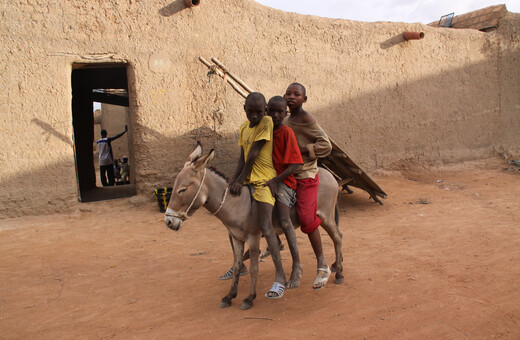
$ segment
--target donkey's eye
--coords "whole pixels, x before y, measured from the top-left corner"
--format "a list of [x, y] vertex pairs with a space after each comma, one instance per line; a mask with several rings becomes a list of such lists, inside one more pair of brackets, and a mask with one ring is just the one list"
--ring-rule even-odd
[[182, 194], [181, 193], [186, 191], [187, 189], [188, 188], [183, 188], [179, 190], [178, 189], [178, 194]]

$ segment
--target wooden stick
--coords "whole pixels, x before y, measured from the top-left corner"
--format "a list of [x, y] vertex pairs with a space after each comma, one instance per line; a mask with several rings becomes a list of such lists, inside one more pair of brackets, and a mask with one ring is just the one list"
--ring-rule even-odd
[[199, 60], [211, 70], [215, 72], [218, 75], [224, 78], [224, 76], [226, 80], [233, 88], [238, 93], [245, 99], [247, 95], [233, 80], [228, 77], [225, 77], [225, 75], [222, 71], [215, 67], [216, 65], [210, 63], [201, 56], [199, 56]]
[[240, 85], [249, 93], [254, 92], [256, 91], [253, 90], [239, 78], [228, 70], [228, 68], [215, 58], [213, 57], [210, 59], [216, 64], [227, 74]]
[[347, 184], [353, 181], [353, 179], [351, 178], [345, 178], [347, 179], [343, 179], [339, 182], [338, 183], [339, 186], [342, 187]]
[[265, 320], [273, 320], [273, 318], [265, 317], [260, 317], [246, 316], [245, 319], [250, 319]]

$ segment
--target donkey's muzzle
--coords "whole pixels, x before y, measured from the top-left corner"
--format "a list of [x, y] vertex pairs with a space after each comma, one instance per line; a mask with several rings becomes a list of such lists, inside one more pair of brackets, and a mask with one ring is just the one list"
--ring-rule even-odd
[[172, 216], [165, 215], [165, 223], [167, 227], [175, 231], [178, 231], [181, 226], [183, 221], [180, 218]]
[[180, 214], [170, 208], [167, 208], [165, 214], [165, 224], [171, 229], [175, 231], [179, 230], [181, 226], [183, 221], [187, 218], [184, 214]]

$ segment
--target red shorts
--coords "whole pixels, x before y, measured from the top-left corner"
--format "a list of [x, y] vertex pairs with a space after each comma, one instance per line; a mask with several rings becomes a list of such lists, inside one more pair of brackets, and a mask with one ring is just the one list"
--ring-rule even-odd
[[316, 230], [321, 223], [321, 219], [316, 215], [317, 209], [317, 196], [319, 185], [319, 178], [317, 173], [315, 178], [297, 179], [296, 199], [297, 197], [296, 208], [301, 227], [302, 232], [309, 234]]

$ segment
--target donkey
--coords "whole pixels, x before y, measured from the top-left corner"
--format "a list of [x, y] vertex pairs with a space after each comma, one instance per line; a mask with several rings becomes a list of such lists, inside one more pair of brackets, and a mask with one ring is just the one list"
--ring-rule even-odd
[[[248, 243], [250, 254], [250, 270], [251, 282], [249, 295], [243, 302], [240, 308], [244, 310], [251, 308], [256, 295], [256, 285], [258, 274], [258, 260], [260, 249], [261, 229], [256, 223], [257, 207], [247, 187], [243, 187], [241, 195], [236, 197], [228, 194], [229, 189], [226, 179], [215, 170], [211, 168], [207, 168], [207, 164], [212, 160], [215, 154], [213, 149], [206, 155], [202, 157], [202, 146], [199, 141], [196, 148], [189, 157], [183, 168], [176, 177], [171, 196], [165, 215], [165, 223], [170, 229], [177, 231], [185, 220], [189, 218], [196, 210], [203, 206], [224, 224], [232, 240], [234, 258], [233, 267], [233, 277], [230, 291], [221, 301], [220, 307], [230, 307], [233, 298], [237, 296], [239, 276], [239, 271], [243, 263], [244, 243]], [[339, 186], [331, 173], [324, 169], [319, 168], [320, 184], [318, 194], [318, 206], [317, 213], [322, 221], [322, 226], [331, 238], [334, 244], [336, 257], [332, 268], [336, 273], [335, 284], [343, 283], [342, 235], [338, 227], [338, 217], [337, 200], [339, 196]], [[273, 210], [273, 226], [276, 234], [284, 233]], [[291, 211], [291, 219], [295, 228], [300, 227], [294, 207]]]

